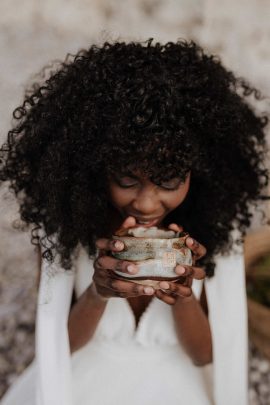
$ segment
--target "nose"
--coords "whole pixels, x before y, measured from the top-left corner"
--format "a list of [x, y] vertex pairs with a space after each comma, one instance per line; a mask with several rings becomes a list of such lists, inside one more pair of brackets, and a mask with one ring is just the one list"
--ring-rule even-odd
[[151, 215], [156, 213], [160, 211], [160, 206], [161, 202], [159, 201], [158, 194], [152, 186], [151, 190], [150, 191], [148, 187], [140, 189], [132, 202], [132, 204], [133, 210], [139, 214], [144, 215]]

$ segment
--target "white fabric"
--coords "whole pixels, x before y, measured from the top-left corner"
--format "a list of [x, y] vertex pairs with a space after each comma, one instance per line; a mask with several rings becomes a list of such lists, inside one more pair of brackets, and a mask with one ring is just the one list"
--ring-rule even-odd
[[[215, 277], [205, 281], [209, 310], [209, 316], [213, 338], [214, 361], [213, 366], [202, 368], [194, 366], [179, 344], [174, 327], [171, 307], [155, 298], [151, 302], [141, 318], [136, 331], [133, 313], [127, 301], [119, 298], [110, 299], [91, 341], [73, 355], [70, 363], [68, 352], [68, 339], [66, 326], [73, 283], [78, 297], [90, 283], [94, 268], [82, 249], [77, 264], [77, 272], [75, 280], [73, 272], [68, 274], [60, 269], [54, 270], [46, 264], [43, 269], [39, 299], [37, 335], [37, 356], [36, 363], [24, 378], [24, 384], [15, 385], [3, 401], [1, 405], [16, 405], [21, 402], [30, 405], [116, 405], [163, 404], [165, 399], [169, 405], [191, 404], [196, 405], [208, 405], [212, 403], [209, 391], [209, 381], [213, 381], [213, 393], [215, 405], [247, 405], [247, 322], [243, 257], [241, 253], [236, 253], [226, 257], [218, 257]], [[197, 280], [194, 284], [195, 296], [199, 296], [202, 284]], [[36, 399], [29, 400], [35, 381], [38, 387]]]
[[39, 288], [37, 319], [36, 326], [36, 357], [38, 366], [37, 371], [37, 405], [58, 405], [60, 404], [71, 405], [71, 384], [72, 378], [71, 376], [69, 340], [66, 326], [68, 318], [68, 311], [70, 307], [74, 281], [74, 272], [62, 270], [58, 264], [49, 265], [43, 261], [42, 263], [40, 289]]
[[209, 303], [209, 319], [212, 332], [214, 366], [213, 377], [214, 396], [216, 405], [244, 405], [248, 404], [248, 340], [247, 317], [246, 294], [245, 283], [244, 260], [242, 255], [233, 255], [225, 258], [219, 257], [215, 276], [205, 282], [207, 299]]

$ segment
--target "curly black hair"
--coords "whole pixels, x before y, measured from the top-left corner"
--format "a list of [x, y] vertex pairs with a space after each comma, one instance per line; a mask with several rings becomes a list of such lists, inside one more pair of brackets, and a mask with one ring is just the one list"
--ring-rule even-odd
[[[95, 240], [108, 233], [111, 209], [107, 184], [108, 176], [115, 172], [125, 172], [127, 168], [140, 169], [155, 183], [178, 176], [184, 179], [191, 170], [191, 186], [186, 200], [166, 218], [166, 223], [176, 222], [207, 247], [208, 254], [202, 261], [209, 276], [213, 274], [216, 254], [229, 252], [233, 243], [231, 232], [235, 227], [244, 235], [251, 221], [252, 206], [257, 206], [264, 188], [268, 183], [268, 173], [264, 163], [267, 152], [264, 129], [268, 122], [267, 116], [256, 113], [249, 98], [261, 99], [260, 93], [245, 81], [223, 67], [218, 57], [206, 54], [194, 41], [179, 40], [162, 45], [150, 39], [144, 42], [107, 42], [100, 46], [94, 45], [69, 57], [40, 84], [34, 84], [26, 94], [22, 105], [14, 110], [15, 124], [1, 150], [0, 181], [10, 181], [10, 187], [19, 200], [21, 221], [31, 226], [32, 244], [40, 244], [46, 240], [44, 257], [53, 262], [56, 252], [60, 254], [62, 266], [66, 269], [71, 269], [75, 248], [81, 243], [91, 256], [95, 254]], [[45, 236], [39, 236], [39, 228], [45, 229]]]

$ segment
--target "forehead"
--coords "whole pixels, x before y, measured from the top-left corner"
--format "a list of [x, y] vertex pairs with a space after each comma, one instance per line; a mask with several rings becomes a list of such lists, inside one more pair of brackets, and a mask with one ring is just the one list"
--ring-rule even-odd
[[116, 175], [125, 176], [130, 176], [135, 178], [144, 179], [148, 179], [149, 177], [149, 176], [143, 169], [127, 167], [127, 168], [124, 169], [115, 173]]
[[[155, 181], [154, 177], [148, 174], [141, 169], [136, 168], [138, 169], [127, 168], [126, 170], [121, 171], [117, 171], [113, 174], [118, 177], [130, 177], [144, 181]], [[161, 176], [159, 177], [159, 181], [166, 181], [174, 179], [179, 179], [180, 177], [183, 181], [184, 180], [186, 179], [190, 172], [189, 172], [184, 176], [180, 174], [181, 173], [168, 176]]]

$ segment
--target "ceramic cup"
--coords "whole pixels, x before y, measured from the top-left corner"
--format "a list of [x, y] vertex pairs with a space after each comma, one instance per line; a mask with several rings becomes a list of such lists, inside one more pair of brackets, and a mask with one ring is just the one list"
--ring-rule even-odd
[[122, 260], [127, 260], [135, 263], [139, 270], [136, 275], [125, 274], [115, 271], [119, 275], [137, 283], [153, 286], [157, 286], [160, 280], [168, 280], [173, 281], [179, 278], [173, 270], [177, 264], [192, 265], [192, 257], [191, 250], [186, 247], [185, 241], [189, 234], [177, 232], [170, 230], [166, 230], [155, 227], [146, 228], [142, 227], [138, 227], [118, 232], [113, 238], [122, 241], [126, 247], [120, 252], [113, 252], [113, 256]]

